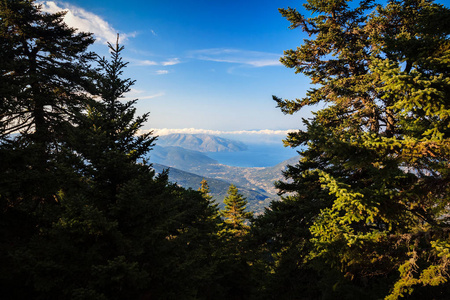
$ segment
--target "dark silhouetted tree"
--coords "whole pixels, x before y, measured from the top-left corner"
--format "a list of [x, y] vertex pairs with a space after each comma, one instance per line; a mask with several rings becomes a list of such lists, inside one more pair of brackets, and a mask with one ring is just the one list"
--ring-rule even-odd
[[[0, 62], [2, 80], [1, 142], [0, 146], [2, 162], [0, 200], [2, 205], [0, 223], [0, 294], [11, 299], [136, 299], [143, 297], [158, 299], [208, 298], [204, 291], [212, 286], [211, 278], [217, 268], [212, 258], [217, 237], [217, 209], [197, 191], [187, 190], [169, 182], [167, 172], [157, 176], [145, 159], [155, 139], [150, 133], [138, 135], [138, 131], [147, 119], [147, 114], [135, 117], [135, 101], [121, 102], [123, 94], [129, 91], [134, 81], [120, 78], [126, 65], [121, 58], [122, 46], [109, 44], [112, 59], [98, 58], [99, 69], [91, 72], [87, 67], [83, 50], [92, 40], [89, 34], [77, 34], [62, 23], [63, 13], [45, 14], [31, 1], [1, 1], [1, 49], [12, 62]], [[36, 56], [36, 69], [27, 69], [31, 58], [21, 52], [28, 46]], [[83, 89], [83, 81], [90, 82]], [[19, 136], [10, 136], [19, 130]]]
[[91, 70], [89, 65], [94, 55], [86, 50], [93, 42], [92, 34], [75, 31], [63, 22], [64, 12], [51, 14], [42, 12], [39, 5], [32, 1], [5, 0], [0, 2], [0, 46], [2, 57], [0, 64], [0, 137], [2, 154], [0, 163], [2, 167], [0, 193], [7, 206], [23, 203], [35, 206], [44, 202], [55, 202], [57, 192], [64, 183], [58, 180], [65, 171], [59, 160], [67, 156], [62, 149], [65, 141], [68, 137], [68, 129], [78, 122], [77, 115], [85, 108], [88, 101], [87, 92], [91, 86]]

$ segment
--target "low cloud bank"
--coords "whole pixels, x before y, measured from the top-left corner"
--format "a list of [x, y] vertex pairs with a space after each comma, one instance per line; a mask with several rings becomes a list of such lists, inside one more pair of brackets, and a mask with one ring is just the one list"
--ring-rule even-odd
[[211, 130], [207, 129], [185, 128], [178, 129], [160, 128], [152, 128], [154, 129], [142, 130], [144, 132], [152, 131], [156, 135], [162, 136], [176, 133], [191, 134], [199, 134], [222, 135], [282, 135], [286, 135], [290, 132], [294, 132], [298, 130], [293, 129], [283, 130], [273, 130], [269, 129], [255, 130], [245, 130], [229, 131]]
[[170, 128], [152, 128], [154, 129], [141, 130], [141, 133], [152, 131], [154, 135], [161, 136], [178, 133], [185, 134], [203, 134], [214, 135], [239, 141], [243, 142], [247, 144], [275, 144], [282, 145], [282, 140], [286, 138], [287, 134], [290, 132], [294, 132], [299, 131], [294, 129], [282, 130], [260, 129], [262, 130], [244, 130], [226, 131], [205, 129], [189, 128], [174, 129]]

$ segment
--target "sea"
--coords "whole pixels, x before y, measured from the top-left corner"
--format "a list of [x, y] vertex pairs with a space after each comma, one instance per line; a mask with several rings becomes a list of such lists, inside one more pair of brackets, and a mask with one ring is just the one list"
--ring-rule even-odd
[[279, 144], [271, 143], [247, 144], [248, 149], [243, 151], [233, 152], [217, 152], [203, 153], [212, 158], [222, 164], [239, 167], [271, 167], [298, 155], [297, 150], [301, 149], [293, 149], [289, 147], [284, 147], [281, 141]]

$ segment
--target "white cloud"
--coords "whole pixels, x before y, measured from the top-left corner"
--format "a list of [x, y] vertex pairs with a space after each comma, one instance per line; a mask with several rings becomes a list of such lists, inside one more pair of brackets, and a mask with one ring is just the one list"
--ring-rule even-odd
[[164, 92], [160, 92], [160, 93], [152, 95], [145, 96], [141, 97], [139, 97], [139, 100], [150, 99], [152, 99], [158, 97], [164, 96], [165, 94]]
[[169, 66], [179, 64], [180, 62], [179, 58], [174, 58], [170, 59], [161, 63], [162, 66]]
[[129, 58], [128, 57], [128, 61], [130, 61], [133, 65], [140, 66], [149, 66], [158, 65], [158, 63], [154, 61], [148, 60], [140, 60]]
[[162, 75], [167, 74], [170, 72], [167, 70], [157, 70], [156, 73], [158, 75]]
[[256, 51], [251, 51], [235, 49], [217, 48], [210, 49], [206, 49], [193, 51], [189, 53], [191, 57], [201, 60], [220, 62], [239, 64], [244, 65], [248, 65], [254, 67], [277, 66], [281, 65], [280, 60], [279, 62], [280, 54], [276, 54]]
[[[104, 43], [108, 42], [113, 43], [116, 41], [118, 30], [114, 29], [110, 24], [101, 17], [93, 13], [87, 11], [79, 7], [64, 2], [44, 1], [40, 3], [44, 12], [53, 13], [63, 11], [67, 12], [64, 18], [65, 23], [71, 27], [76, 28], [80, 31], [93, 33], [97, 41]], [[120, 33], [120, 37], [121, 43], [125, 42], [130, 37], [135, 37], [137, 32], [127, 34], [125, 33]]]
[[165, 94], [165, 92], [161, 92], [154, 94], [148, 95], [148, 92], [143, 90], [140, 90], [132, 88], [130, 91], [130, 92], [127, 93], [125, 98], [123, 98], [121, 99], [125, 101], [137, 99], [139, 100], [152, 99], [158, 97], [164, 96]]
[[[138, 66], [153, 66], [157, 65], [162, 66], [170, 66], [175, 65], [180, 63], [180, 60], [177, 58], [168, 59], [168, 60], [162, 62], [158, 62], [149, 60], [142, 60], [130, 58], [128, 58], [128, 62], [129, 60], [133, 65]], [[166, 74], [167, 72], [166, 73], [162, 73], [162, 74]]]
[[273, 130], [269, 129], [257, 130], [247, 130], [229, 131], [211, 130], [207, 129], [185, 128], [178, 129], [164, 128], [151, 128], [153, 129], [143, 130], [141, 131], [144, 132], [153, 131], [155, 135], [161, 136], [166, 135], [177, 133], [190, 134], [199, 134], [222, 135], [279, 135], [286, 136], [290, 132], [295, 132], [299, 131], [294, 129], [282, 130]]

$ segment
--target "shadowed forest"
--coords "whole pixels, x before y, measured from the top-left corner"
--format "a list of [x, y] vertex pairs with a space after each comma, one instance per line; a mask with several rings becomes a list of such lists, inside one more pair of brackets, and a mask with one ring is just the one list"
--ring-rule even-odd
[[276, 183], [279, 199], [273, 201], [257, 216], [247, 209], [247, 202], [236, 186], [230, 185], [222, 209], [210, 194], [206, 179], [197, 190], [183, 188], [169, 181], [167, 171], [156, 174], [152, 167], [151, 150], [159, 141], [152, 133], [138, 134], [149, 115], [136, 115], [135, 101], [121, 100], [135, 82], [128, 77], [119, 36], [116, 43], [108, 44], [111, 57], [101, 57], [89, 50], [94, 41], [93, 35], [70, 28], [63, 21], [64, 13], [44, 13], [37, 2], [30, 0], [0, 0], [0, 298], [5, 299], [411, 299], [448, 299], [450, 292], [450, 219], [450, 9], [428, 0], [394, 0], [379, 4], [373, 1], [309, 0], [303, 5], [312, 14], [307, 17], [294, 8], [281, 8], [279, 13], [291, 23], [290, 29], [306, 32], [310, 38], [299, 42], [298, 49], [286, 50], [280, 61], [289, 68], [310, 78], [311, 86], [307, 93], [291, 100], [274, 96], [274, 103], [284, 114], [293, 114], [308, 106], [320, 107], [311, 118], [302, 120], [305, 129], [290, 133], [283, 142], [288, 146], [301, 148], [299, 161], [285, 168], [283, 180]]

